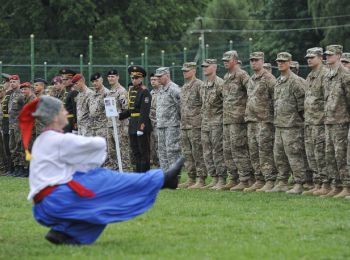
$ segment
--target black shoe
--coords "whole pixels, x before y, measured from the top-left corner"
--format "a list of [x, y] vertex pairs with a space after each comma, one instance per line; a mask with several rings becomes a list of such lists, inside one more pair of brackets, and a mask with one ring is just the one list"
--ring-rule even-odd
[[55, 231], [51, 229], [46, 235], [45, 238], [46, 239], [50, 242], [57, 245], [63, 244], [67, 244], [68, 240], [72, 239], [71, 238], [71, 237], [61, 232], [57, 231]]
[[185, 159], [183, 158], [185, 157], [180, 157], [168, 170], [164, 172], [165, 177], [164, 182], [162, 189], [167, 188], [171, 189], [175, 189], [177, 188], [181, 172], [181, 170], [184, 164]]

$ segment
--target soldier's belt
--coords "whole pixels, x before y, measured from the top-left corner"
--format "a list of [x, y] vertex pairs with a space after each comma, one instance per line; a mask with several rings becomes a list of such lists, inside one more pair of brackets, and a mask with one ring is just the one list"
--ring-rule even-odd
[[67, 118], [74, 118], [74, 115], [73, 114], [69, 114], [68, 113]]
[[9, 114], [3, 114], [4, 119], [5, 118], [9, 118]]
[[131, 113], [131, 117], [137, 117], [141, 116], [141, 113]]

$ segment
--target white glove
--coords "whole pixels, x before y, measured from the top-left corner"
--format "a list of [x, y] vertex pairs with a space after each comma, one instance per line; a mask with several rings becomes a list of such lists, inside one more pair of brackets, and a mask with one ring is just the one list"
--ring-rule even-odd
[[137, 131], [137, 136], [142, 136], [144, 134], [143, 131]]

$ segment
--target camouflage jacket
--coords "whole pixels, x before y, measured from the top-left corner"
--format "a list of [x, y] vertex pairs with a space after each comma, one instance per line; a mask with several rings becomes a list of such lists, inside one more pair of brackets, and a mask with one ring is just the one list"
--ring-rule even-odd
[[222, 125], [223, 119], [223, 84], [224, 82], [222, 78], [216, 76], [214, 83], [207, 80], [205, 80], [201, 88], [202, 108], [201, 107], [202, 120], [202, 124], [201, 126], [202, 130], [208, 131], [210, 126]]
[[162, 128], [174, 126], [179, 126], [180, 124], [181, 113], [180, 108], [181, 107], [180, 94], [181, 90], [178, 85], [171, 81], [168, 85], [161, 87], [159, 92], [157, 96], [157, 102], [156, 100], [157, 106], [156, 110], [157, 122], [157, 128]]
[[280, 76], [277, 80], [274, 90], [274, 122], [275, 126], [280, 127], [299, 127], [304, 125], [302, 114], [304, 110], [304, 101], [305, 93], [304, 91], [305, 87], [304, 83], [297, 75], [291, 72], [285, 77]]
[[350, 74], [341, 64], [336, 70], [330, 70], [326, 73], [324, 85], [325, 89], [325, 124], [341, 124], [350, 122]]
[[18, 117], [20, 112], [24, 105], [24, 95], [21, 93], [20, 88], [12, 93], [10, 97], [8, 110], [9, 112], [9, 127], [14, 130], [18, 128]]
[[305, 94], [304, 109], [305, 125], [323, 125], [325, 117], [324, 108], [324, 81], [327, 70], [325, 66], [321, 66], [317, 71], [311, 71], [306, 79], [306, 85]]
[[246, 106], [247, 98], [247, 87], [249, 76], [244, 70], [238, 68], [232, 73], [226, 73], [224, 77], [223, 92], [223, 124], [244, 123], [244, 118]]
[[79, 127], [80, 126], [88, 126], [90, 122], [89, 109], [89, 104], [91, 95], [93, 95], [94, 91], [89, 88], [85, 88], [87, 89], [83, 92], [79, 92], [77, 96], [77, 100], [76, 104], [77, 108], [77, 119], [78, 129]]
[[200, 90], [203, 83], [200, 79], [195, 78], [189, 82], [186, 82], [181, 89], [181, 129], [201, 128], [201, 112], [202, 102], [200, 94]]
[[[115, 97], [116, 103], [117, 111], [120, 112], [124, 111], [128, 109], [128, 93], [127, 91], [124, 87], [119, 84], [117, 87], [112, 87], [110, 90], [108, 97]], [[117, 120], [117, 125], [124, 127], [127, 127], [128, 125], [128, 119], [124, 120]], [[112, 127], [112, 120], [110, 119], [108, 119], [108, 126], [111, 127]]]
[[90, 125], [92, 129], [96, 129], [103, 128], [107, 127], [108, 121], [107, 117], [106, 116], [104, 102], [104, 98], [108, 96], [109, 95], [109, 91], [107, 88], [103, 87], [99, 92], [93, 91], [89, 100]]
[[274, 76], [264, 69], [258, 74], [255, 74], [249, 79], [247, 91], [248, 98], [245, 113], [245, 122], [266, 122], [273, 123], [273, 118], [274, 108], [273, 103], [274, 91], [274, 87], [276, 84], [276, 79]]
[[152, 97], [150, 112], [150, 116], [149, 116], [152, 123], [152, 126], [155, 127], [157, 126], [156, 111], [157, 101], [156, 103], [158, 92], [159, 94], [159, 89], [152, 89], [150, 92], [150, 93]]

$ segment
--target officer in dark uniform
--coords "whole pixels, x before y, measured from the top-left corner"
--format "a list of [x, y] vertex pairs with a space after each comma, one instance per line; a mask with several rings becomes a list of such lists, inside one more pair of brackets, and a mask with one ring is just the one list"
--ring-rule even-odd
[[78, 95], [78, 91], [74, 89], [72, 81], [73, 76], [77, 73], [76, 72], [72, 70], [68, 69], [61, 69], [59, 72], [62, 77], [63, 83], [66, 89], [66, 97], [64, 101], [65, 109], [66, 109], [68, 113], [67, 117], [68, 117], [68, 124], [64, 129], [64, 133], [69, 132], [78, 131], [77, 127], [76, 106], [76, 96]]
[[135, 161], [135, 172], [145, 172], [150, 169], [150, 134], [152, 130], [151, 121], [149, 117], [151, 104], [151, 95], [147, 87], [143, 85], [142, 81], [146, 75], [146, 71], [140, 66], [130, 66], [127, 71], [131, 77], [132, 85], [129, 89], [128, 94], [128, 109], [119, 114], [119, 119], [122, 120], [130, 117], [129, 122], [130, 145]]

